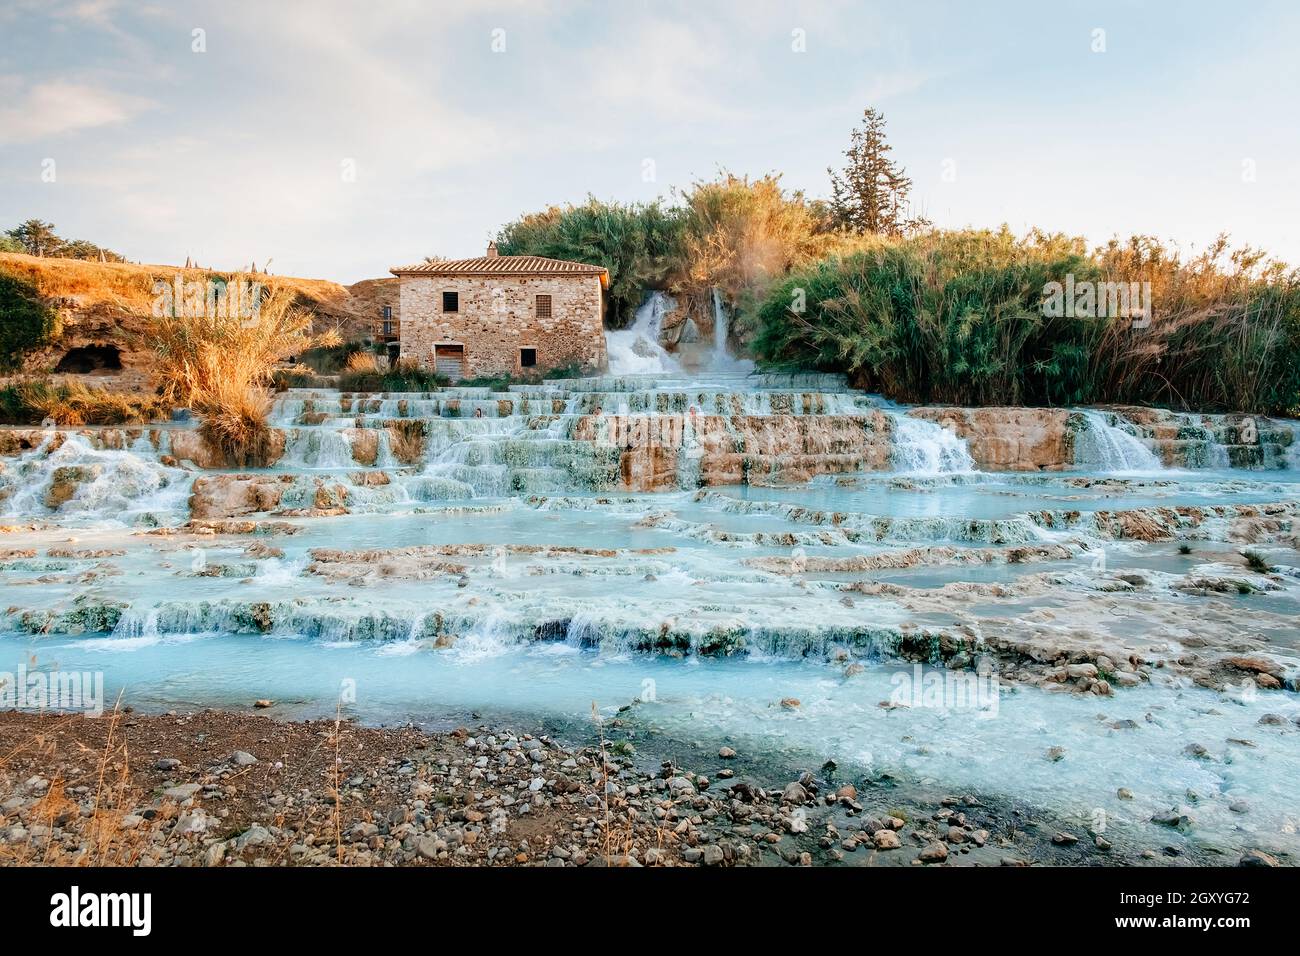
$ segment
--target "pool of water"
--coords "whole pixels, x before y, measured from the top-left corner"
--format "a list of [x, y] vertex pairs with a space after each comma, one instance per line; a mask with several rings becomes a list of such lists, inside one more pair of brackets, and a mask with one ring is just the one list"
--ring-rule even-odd
[[[888, 773], [915, 785], [1012, 796], [1094, 829], [1127, 828], [1144, 839], [1300, 850], [1300, 803], [1291, 784], [1300, 770], [1297, 694], [1205, 677], [1217, 657], [1268, 655], [1293, 689], [1300, 670], [1300, 567], [1294, 513], [1300, 470], [1154, 467], [1140, 430], [1092, 414], [1088, 462], [1071, 472], [982, 473], [959, 438], [827, 377], [762, 382], [725, 369], [700, 382], [630, 376], [498, 393], [466, 389], [437, 396], [287, 395], [275, 415], [294, 434], [289, 456], [261, 476], [291, 475], [302, 486], [287, 514], [253, 513], [249, 530], [186, 527], [196, 473], [167, 458], [170, 437], [107, 450], [86, 435], [0, 462], [1, 674], [25, 667], [102, 673], [106, 695], [147, 710], [237, 705], [271, 697], [284, 717], [346, 712], [366, 721], [440, 721], [475, 714], [564, 723], [582, 732], [593, 705], [626, 721], [643, 737], [737, 746], [786, 766], [819, 767], [827, 758], [863, 774]], [[885, 470], [638, 494], [592, 483], [606, 452], [571, 437], [579, 416], [626, 408], [634, 413], [839, 416], [882, 410], [894, 424]], [[1146, 661], [1150, 678], [1106, 697], [1043, 688], [1017, 678], [1018, 667], [1098, 657]], [[372, 466], [352, 460], [349, 413], [385, 419], [428, 416], [430, 441], [416, 464], [395, 463], [386, 444]], [[301, 516], [318, 481], [347, 487], [348, 514]], [[1132, 512], [1138, 532], [1152, 519], [1170, 522], [1153, 540], [1117, 531], [1097, 513]], [[977, 657], [997, 680], [967, 699], [944, 682], [974, 676]], [[1176, 807], [1195, 821], [1190, 832], [1172, 834], [1148, 821]], [[968, 641], [967, 662], [938, 667], [943, 640]], [[300, 424], [316, 403], [333, 416], [317, 426]], [[914, 690], [936, 680], [945, 688], [934, 701]]]

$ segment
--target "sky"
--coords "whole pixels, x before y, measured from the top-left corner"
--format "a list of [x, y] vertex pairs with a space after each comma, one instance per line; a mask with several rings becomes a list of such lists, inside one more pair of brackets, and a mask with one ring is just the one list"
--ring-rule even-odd
[[1292, 2], [871, 2], [459, 0], [132, 2], [113, 0], [0, 0], [0, 230], [32, 217], [51, 221], [63, 237], [89, 239], [136, 261], [234, 268], [253, 262], [273, 272], [353, 282], [429, 256], [480, 256], [492, 234], [520, 214], [588, 197], [628, 202], [654, 199], [725, 170], [753, 176], [780, 172], [785, 187], [822, 197], [865, 107], [884, 112], [894, 156], [913, 179], [913, 202], [939, 227], [1044, 228], [1103, 242], [1115, 235], [1151, 234], [1193, 253], [1221, 233], [1300, 265], [1300, 5]]

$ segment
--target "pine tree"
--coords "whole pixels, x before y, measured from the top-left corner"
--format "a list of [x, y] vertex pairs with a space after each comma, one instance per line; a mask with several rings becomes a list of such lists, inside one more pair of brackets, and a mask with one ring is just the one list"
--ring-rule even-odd
[[7, 232], [8, 236], [22, 245], [28, 254], [37, 256], [54, 255], [64, 243], [55, 233], [53, 224], [36, 219], [29, 219]]
[[844, 152], [848, 163], [841, 174], [828, 168], [832, 186], [831, 211], [836, 225], [854, 232], [898, 236], [917, 231], [930, 225], [929, 221], [919, 216], [911, 217], [908, 197], [912, 182], [888, 155], [891, 149], [885, 138], [885, 118], [876, 109], [866, 108], [861, 126], [852, 130], [850, 147]]

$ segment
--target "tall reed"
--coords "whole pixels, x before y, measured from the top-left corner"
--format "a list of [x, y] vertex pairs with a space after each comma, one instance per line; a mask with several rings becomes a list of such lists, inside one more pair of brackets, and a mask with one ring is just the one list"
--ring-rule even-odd
[[[1300, 275], [1250, 249], [1229, 250], [1225, 239], [1188, 261], [1145, 236], [1089, 252], [1081, 240], [1036, 232], [1020, 239], [1006, 231], [935, 232], [905, 240], [887, 240], [795, 270], [771, 291], [753, 315], [756, 354], [768, 365], [845, 371], [862, 385], [906, 402], [1061, 405], [1109, 402], [1165, 405], [1177, 408], [1288, 414], [1300, 411]], [[1071, 277], [1077, 282], [1150, 282], [1152, 315], [1149, 325], [1128, 318], [1053, 316], [1043, 309], [1046, 285]]]
[[[277, 366], [286, 357], [299, 354], [309, 348], [336, 344], [339, 336], [333, 329], [318, 333], [313, 330], [311, 315], [294, 305], [295, 293], [289, 288], [273, 284], [261, 289], [256, 315], [240, 314], [239, 310], [199, 310], [203, 315], [178, 306], [156, 319], [150, 330], [159, 361], [155, 374], [164, 396], [191, 408], [201, 419], [200, 432], [209, 446], [235, 467], [265, 465], [273, 445], [267, 420], [271, 404], [270, 385]], [[231, 281], [252, 281], [250, 276], [236, 275]]]

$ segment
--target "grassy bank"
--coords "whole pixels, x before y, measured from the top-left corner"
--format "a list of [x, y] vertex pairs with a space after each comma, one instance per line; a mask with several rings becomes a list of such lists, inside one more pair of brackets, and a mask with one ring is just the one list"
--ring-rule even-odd
[[141, 424], [166, 420], [170, 416], [171, 404], [158, 396], [145, 394], [125, 394], [86, 386], [78, 382], [54, 382], [46, 380], [32, 380], [11, 383], [0, 389], [0, 424], [37, 426], [48, 422], [61, 426]]
[[[1175, 408], [1293, 414], [1300, 410], [1300, 277], [1250, 250], [1229, 250], [1224, 242], [1186, 261], [1154, 240], [1138, 238], [1089, 252], [1081, 240], [1035, 234], [1020, 240], [1004, 230], [933, 233], [906, 240], [881, 240], [849, 254], [834, 256], [789, 274], [747, 319], [758, 358], [768, 365], [846, 371], [859, 385], [908, 402], [1052, 405], [1114, 402], [1165, 405]], [[1150, 282], [1153, 315], [1148, 325], [1124, 318], [1052, 316], [1044, 308], [1045, 286], [1072, 277], [1075, 283]]]

